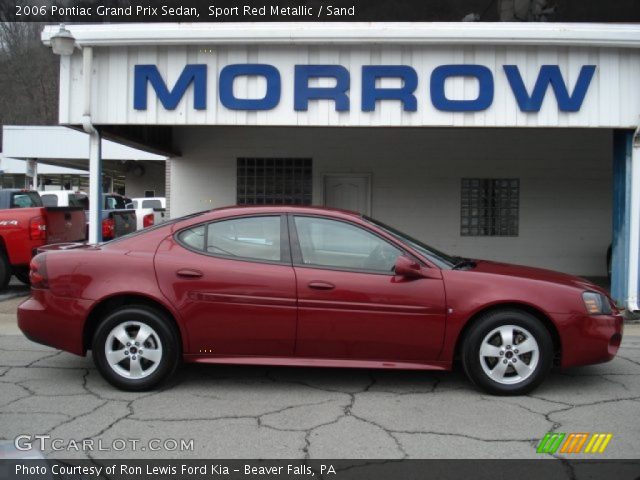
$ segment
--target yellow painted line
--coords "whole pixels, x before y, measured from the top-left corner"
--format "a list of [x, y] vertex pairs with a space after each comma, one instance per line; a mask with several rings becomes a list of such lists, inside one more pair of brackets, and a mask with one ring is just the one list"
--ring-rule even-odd
[[608, 434], [606, 434], [605, 440], [600, 448], [598, 453], [604, 453], [605, 450], [612, 437], [612, 434], [610, 433]]
[[598, 435], [596, 434], [592, 436], [585, 450], [585, 453], [591, 453], [593, 445], [597, 439]]
[[594, 445], [593, 445], [591, 453], [596, 453], [600, 447], [600, 446], [606, 435], [604, 434], [594, 434], [594, 437], [598, 437], [597, 438]]

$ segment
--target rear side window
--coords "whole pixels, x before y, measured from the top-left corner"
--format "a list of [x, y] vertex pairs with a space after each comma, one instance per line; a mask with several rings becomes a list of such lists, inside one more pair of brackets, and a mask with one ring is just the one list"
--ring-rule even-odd
[[69, 206], [76, 207], [83, 207], [84, 209], [88, 209], [88, 197], [85, 195], [74, 194], [70, 194], [69, 197]]
[[39, 194], [36, 192], [26, 191], [28, 192], [17, 192], [13, 193], [11, 203], [11, 208], [25, 208], [42, 207], [43, 203], [41, 199]]
[[201, 251], [204, 251], [205, 241], [205, 226], [198, 226], [181, 232], [178, 237], [181, 242], [193, 249]]
[[56, 195], [50, 194], [44, 194], [46, 195], [41, 195], [41, 200], [44, 206], [47, 207], [57, 207], [58, 205], [58, 198]]
[[117, 196], [105, 196], [105, 209], [109, 210], [120, 209], [126, 209], [126, 204], [124, 198]]
[[160, 200], [143, 200], [142, 203], [142, 208], [162, 208], [162, 204]]
[[276, 262], [282, 261], [281, 232], [281, 216], [261, 216], [259, 217], [246, 217], [209, 223], [205, 226], [198, 226], [182, 231], [178, 237], [181, 242], [192, 249], [215, 255], [246, 260], [252, 260]]

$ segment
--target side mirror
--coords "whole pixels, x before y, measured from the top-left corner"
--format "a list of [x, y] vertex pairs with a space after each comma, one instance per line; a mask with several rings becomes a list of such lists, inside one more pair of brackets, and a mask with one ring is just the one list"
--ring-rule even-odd
[[404, 255], [397, 257], [397, 259], [394, 267], [394, 271], [396, 275], [405, 277], [410, 278], [421, 278], [423, 277], [420, 264], [417, 262]]
[[424, 278], [441, 278], [441, 274], [438, 269], [422, 267], [418, 262], [404, 255], [397, 258], [394, 268], [394, 271], [396, 275], [411, 279]]

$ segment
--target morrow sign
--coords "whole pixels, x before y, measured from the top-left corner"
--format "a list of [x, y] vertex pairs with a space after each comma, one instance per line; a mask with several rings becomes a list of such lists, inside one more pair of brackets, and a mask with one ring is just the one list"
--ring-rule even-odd
[[[431, 102], [437, 110], [449, 112], [474, 112], [488, 109], [493, 103], [495, 89], [493, 72], [486, 66], [474, 64], [448, 64], [438, 66], [430, 73], [429, 90]], [[541, 65], [531, 89], [526, 88], [527, 81], [523, 77], [517, 65], [503, 65], [501, 74], [505, 76], [519, 108], [522, 112], [539, 112], [549, 89], [553, 91], [559, 112], [576, 112], [580, 110], [596, 69], [596, 65], [582, 65], [574, 86], [568, 86], [558, 65]], [[218, 81], [218, 93], [220, 102], [226, 109], [251, 111], [270, 110], [278, 106], [282, 95], [281, 71], [272, 64], [228, 64], [220, 70]], [[134, 66], [134, 90], [133, 103], [136, 110], [147, 110], [149, 85], [165, 110], [174, 110], [193, 84], [193, 109], [206, 111], [208, 104], [207, 91], [208, 75], [207, 64], [186, 64], [174, 85], [169, 87], [155, 64], [139, 64]], [[359, 109], [364, 112], [373, 112], [380, 101], [399, 101], [404, 111], [415, 112], [419, 109], [415, 93], [420, 83], [415, 69], [407, 65], [362, 65], [361, 70], [361, 95]], [[336, 112], [350, 111], [352, 101], [350, 97], [351, 77], [349, 70], [342, 65], [294, 65], [294, 111], [307, 111], [310, 101], [325, 100], [333, 102]], [[457, 77], [472, 77], [478, 82], [478, 93], [475, 98], [453, 99], [448, 97], [445, 91], [446, 80]], [[234, 81], [241, 77], [262, 77], [266, 83], [266, 93], [260, 98], [238, 98], [234, 93]], [[330, 87], [311, 86], [311, 80], [330, 78], [335, 84]], [[393, 88], [380, 86], [380, 81], [387, 78], [398, 79], [401, 85]]]

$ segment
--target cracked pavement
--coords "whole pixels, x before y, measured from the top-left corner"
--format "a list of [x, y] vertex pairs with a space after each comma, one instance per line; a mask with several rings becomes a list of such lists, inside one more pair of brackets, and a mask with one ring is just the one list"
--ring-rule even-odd
[[[32, 343], [19, 334], [12, 314], [20, 300], [6, 300], [0, 305], [0, 444], [11, 445], [19, 434], [47, 434], [66, 441], [89, 439], [111, 448], [115, 439], [141, 439], [137, 453], [128, 447], [122, 451], [44, 451], [45, 456], [57, 458], [298, 458], [366, 459], [381, 458], [540, 458], [534, 451], [545, 432], [611, 432], [614, 436], [606, 452], [598, 458], [639, 458], [637, 443], [640, 431], [640, 325], [627, 325], [619, 357], [606, 364], [553, 372], [544, 384], [529, 395], [518, 397], [493, 397], [474, 390], [461, 373], [235, 366], [191, 365], [182, 368], [170, 386], [159, 391], [139, 393], [121, 392], [107, 384], [97, 372], [90, 357], [84, 358]], [[193, 439], [193, 451], [150, 451], [145, 446], [149, 439]], [[588, 455], [571, 455], [570, 458], [594, 458]]]

